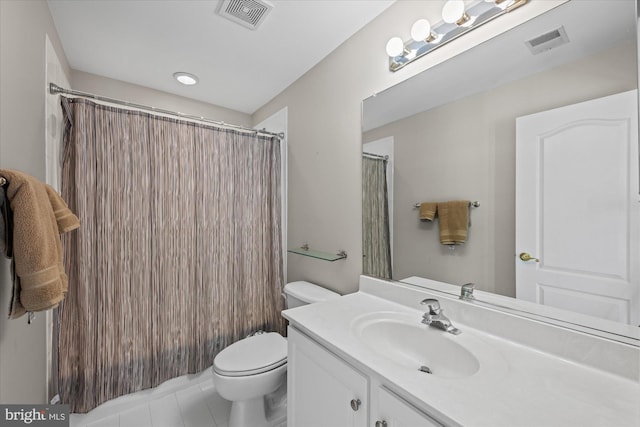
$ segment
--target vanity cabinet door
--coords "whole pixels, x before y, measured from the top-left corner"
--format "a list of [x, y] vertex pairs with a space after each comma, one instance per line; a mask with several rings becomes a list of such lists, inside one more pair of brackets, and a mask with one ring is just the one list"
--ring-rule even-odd
[[368, 411], [368, 378], [358, 371], [294, 329], [289, 326], [288, 333], [288, 362], [287, 384], [288, 388], [287, 421], [288, 426], [309, 427], [325, 427], [329, 426], [352, 427], [367, 427]]
[[408, 403], [382, 387], [378, 388], [378, 402], [377, 413], [373, 413], [373, 420], [372, 425], [376, 427], [442, 427], [442, 425], [416, 409]]

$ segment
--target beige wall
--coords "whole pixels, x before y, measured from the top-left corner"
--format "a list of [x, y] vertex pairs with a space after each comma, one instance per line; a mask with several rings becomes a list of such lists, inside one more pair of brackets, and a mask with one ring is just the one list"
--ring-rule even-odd
[[[45, 38], [47, 33], [68, 74], [68, 68], [46, 2], [42, 1], [25, 1], [1, 0], [0, 8], [0, 167], [20, 169], [45, 180]], [[11, 288], [9, 273], [9, 263], [3, 256], [0, 262], [0, 403], [44, 403], [46, 399], [46, 326], [44, 313], [39, 313], [33, 324], [27, 326], [26, 317], [16, 320], [6, 320]]]
[[328, 262], [292, 254], [288, 255], [288, 280], [309, 280], [343, 293], [357, 291], [358, 277], [362, 270], [361, 215], [361, 101], [369, 96], [424, 70], [472, 46], [562, 3], [564, 1], [533, 1], [526, 6], [502, 17], [449, 44], [395, 73], [389, 72], [385, 48], [387, 40], [396, 34], [408, 40], [411, 25], [419, 16], [437, 22], [444, 1], [413, 1], [403, 0], [395, 3], [321, 62], [270, 102], [254, 114], [254, 122], [258, 122], [287, 105], [289, 114], [288, 131], [289, 160], [288, 221], [288, 246], [293, 248], [307, 242], [312, 249], [327, 251], [347, 250], [348, 258], [342, 261]]
[[[561, 67], [403, 119], [366, 133], [362, 139], [367, 142], [393, 135], [395, 144], [394, 233], [394, 278], [399, 279], [415, 275], [452, 283], [475, 282], [480, 289], [515, 297], [515, 271], [514, 267], [515, 235], [515, 121], [517, 117], [637, 88], [635, 43], [618, 47], [572, 64]], [[417, 221], [417, 211], [411, 208], [416, 202], [453, 200], [452, 199], [480, 200], [481, 206], [471, 211], [472, 225], [467, 243], [452, 250], [439, 244], [437, 223]]]
[[190, 115], [194, 115], [238, 125], [251, 126], [251, 116], [240, 112], [191, 99], [105, 77], [79, 71], [71, 70], [71, 82], [73, 89], [99, 95], [118, 99], [171, 111], [176, 111]]

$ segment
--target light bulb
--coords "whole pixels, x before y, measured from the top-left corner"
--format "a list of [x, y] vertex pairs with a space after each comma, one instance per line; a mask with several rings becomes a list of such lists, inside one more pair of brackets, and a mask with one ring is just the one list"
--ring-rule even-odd
[[461, 25], [470, 19], [465, 12], [464, 0], [448, 0], [443, 7], [442, 11], [442, 15], [443, 21], [447, 23]]
[[418, 19], [413, 25], [411, 29], [411, 36], [413, 40], [418, 42], [425, 41], [430, 41], [434, 39], [434, 37], [431, 32], [431, 25], [429, 21], [425, 19]]
[[404, 52], [404, 43], [400, 37], [393, 37], [387, 42], [386, 49], [388, 56], [393, 57], [401, 56]]

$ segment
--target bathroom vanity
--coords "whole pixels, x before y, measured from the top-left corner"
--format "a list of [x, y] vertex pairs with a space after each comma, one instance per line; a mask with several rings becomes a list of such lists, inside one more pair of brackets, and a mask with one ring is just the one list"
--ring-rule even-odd
[[[405, 284], [361, 276], [359, 292], [331, 301], [287, 310], [282, 313], [289, 322], [288, 355], [288, 424], [294, 426], [547, 426], [601, 426], [632, 427], [640, 425], [640, 348], [635, 345], [580, 332], [485, 307], [473, 301], [462, 301], [445, 294]], [[462, 333], [455, 335], [421, 323], [426, 308], [419, 303], [426, 298], [437, 298], [446, 315]]]

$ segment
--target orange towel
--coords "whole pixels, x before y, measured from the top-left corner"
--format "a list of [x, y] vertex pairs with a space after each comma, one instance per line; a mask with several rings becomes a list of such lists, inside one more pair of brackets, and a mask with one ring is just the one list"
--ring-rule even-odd
[[62, 234], [77, 229], [80, 225], [78, 218], [71, 212], [66, 203], [56, 191], [54, 188], [47, 184], [45, 186], [50, 203], [56, 219], [59, 233]]
[[438, 203], [437, 210], [440, 223], [440, 242], [444, 245], [451, 245], [464, 244], [467, 238], [469, 219], [469, 201], [451, 201], [447, 202]]
[[419, 213], [419, 220], [433, 221], [435, 217], [437, 210], [437, 203], [433, 202], [424, 202], [420, 204]]
[[55, 307], [62, 300], [67, 289], [67, 279], [62, 262], [62, 248], [59, 233], [77, 228], [79, 224], [78, 218], [69, 211], [64, 202], [56, 192], [30, 175], [18, 171], [5, 169], [0, 171], [0, 175], [8, 179], [7, 195], [13, 215], [13, 248], [15, 275], [14, 292], [11, 308], [10, 317], [19, 317], [26, 311], [40, 311]]

